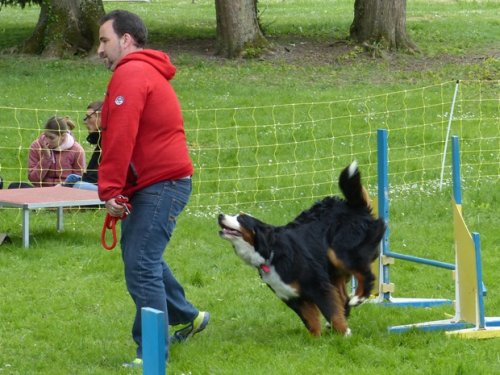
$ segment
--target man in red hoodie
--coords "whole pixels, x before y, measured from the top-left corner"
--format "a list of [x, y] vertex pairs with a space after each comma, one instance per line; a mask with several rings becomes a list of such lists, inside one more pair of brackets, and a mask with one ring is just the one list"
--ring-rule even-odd
[[144, 48], [147, 41], [147, 28], [138, 16], [125, 10], [114, 10], [103, 17], [100, 21], [98, 54], [113, 73], [107, 89], [101, 115], [102, 143], [102, 156], [99, 171], [98, 190], [100, 199], [106, 202], [106, 209], [111, 216], [120, 217], [124, 214], [124, 206], [115, 200], [120, 196], [128, 197], [132, 207], [131, 212], [122, 222], [121, 244], [127, 288], [136, 306], [136, 313], [132, 331], [133, 338], [137, 344], [137, 357], [126, 366], [138, 367], [142, 365], [141, 307], [149, 307], [165, 312], [166, 326], [179, 326], [165, 344], [168, 357], [168, 343], [183, 341], [206, 327], [210, 313], [197, 310], [186, 298], [182, 286], [175, 278], [162, 256], [176, 224], [176, 219], [187, 203], [192, 190], [191, 179], [193, 167], [188, 151], [179, 101], [169, 81], [174, 77], [176, 70], [165, 53]]

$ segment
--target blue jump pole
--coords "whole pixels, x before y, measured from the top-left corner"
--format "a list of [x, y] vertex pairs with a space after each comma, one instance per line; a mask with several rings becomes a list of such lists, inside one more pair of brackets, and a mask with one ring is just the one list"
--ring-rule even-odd
[[[452, 170], [453, 192], [453, 198], [455, 203], [462, 206], [461, 176], [460, 150], [459, 147], [459, 140], [458, 136], [452, 136]], [[483, 282], [482, 288], [482, 292], [484, 296], [487, 294], [487, 289]], [[478, 242], [479, 240], [479, 233], [478, 235]]]
[[438, 261], [425, 258], [408, 255], [390, 251], [385, 251], [385, 255], [398, 259], [432, 266], [451, 270], [455, 270], [455, 266], [454, 264]]
[[165, 313], [155, 309], [147, 307], [141, 309], [142, 329], [143, 365], [143, 375], [166, 375], [166, 342], [165, 340], [166, 334]]
[[[378, 175], [378, 212], [379, 216], [384, 222], [386, 226], [386, 231], [382, 240], [382, 248], [381, 255], [386, 255], [389, 250], [389, 203], [388, 180], [388, 160], [387, 129], [378, 129], [377, 133]], [[390, 280], [389, 265], [382, 265], [382, 273], [381, 278], [384, 284], [389, 284]], [[382, 294], [384, 300], [390, 300], [391, 296], [389, 291]]]
[[486, 328], [485, 314], [484, 299], [483, 287], [481, 250], [480, 241], [480, 236], [478, 232], [473, 232], [472, 237], [474, 244], [476, 263], [477, 287], [477, 301], [479, 313], [479, 317], [478, 328]]
[[453, 195], [455, 203], [460, 205], [462, 204], [461, 183], [460, 161], [459, 150], [459, 141], [458, 136], [452, 136], [452, 163], [453, 171], [452, 175], [453, 179]]

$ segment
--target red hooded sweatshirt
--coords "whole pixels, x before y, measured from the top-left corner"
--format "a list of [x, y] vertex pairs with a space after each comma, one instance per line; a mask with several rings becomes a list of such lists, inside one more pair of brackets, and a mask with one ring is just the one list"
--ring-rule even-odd
[[102, 130], [102, 156], [99, 168], [98, 189], [100, 199], [106, 201], [119, 195], [124, 195], [130, 198], [134, 192], [161, 181], [178, 179], [193, 175], [193, 166], [188, 152], [180, 104], [174, 91], [169, 82], [175, 74], [176, 70], [165, 53], [154, 50], [141, 50], [127, 55], [120, 60], [115, 69], [108, 86], [102, 110], [101, 124]]

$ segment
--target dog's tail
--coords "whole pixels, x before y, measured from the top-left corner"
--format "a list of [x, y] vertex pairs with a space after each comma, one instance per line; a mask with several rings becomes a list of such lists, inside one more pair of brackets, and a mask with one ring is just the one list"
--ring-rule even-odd
[[354, 161], [342, 171], [339, 178], [339, 186], [347, 201], [350, 206], [357, 207], [367, 207], [371, 209], [371, 205], [370, 200], [368, 193], [361, 183], [361, 176], [358, 167], [357, 161]]

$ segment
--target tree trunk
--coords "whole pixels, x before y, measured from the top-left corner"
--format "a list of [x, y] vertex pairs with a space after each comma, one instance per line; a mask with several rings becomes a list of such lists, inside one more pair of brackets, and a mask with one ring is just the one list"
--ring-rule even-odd
[[215, 0], [216, 10], [217, 31], [216, 36], [216, 54], [230, 58], [246, 55], [254, 56], [259, 54], [269, 45], [260, 28], [257, 17], [257, 0]]
[[32, 35], [22, 46], [22, 52], [26, 53], [39, 54], [49, 57], [62, 57], [88, 53], [99, 44], [99, 30], [98, 21], [100, 17], [104, 15], [104, 9], [102, 0], [43, 0], [41, 4], [41, 8], [38, 22]]
[[407, 35], [406, 28], [406, 0], [355, 0], [354, 9], [354, 19], [350, 29], [350, 35], [352, 39], [368, 48], [377, 49], [383, 48], [407, 50], [411, 52], [417, 52], [418, 48], [410, 39]]

